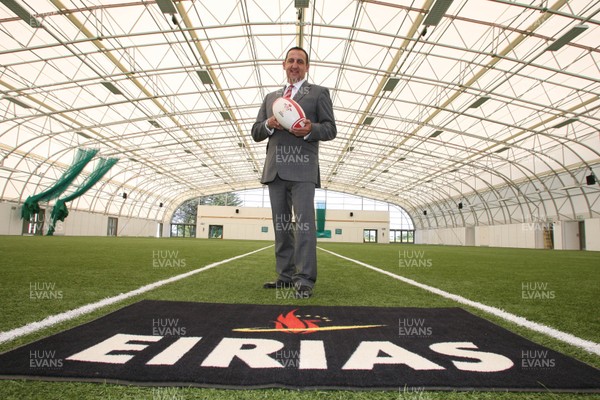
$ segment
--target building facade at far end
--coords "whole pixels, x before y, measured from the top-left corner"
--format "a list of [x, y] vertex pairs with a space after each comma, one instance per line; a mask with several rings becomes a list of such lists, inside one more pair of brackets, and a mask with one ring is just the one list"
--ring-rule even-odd
[[[200, 205], [197, 210], [196, 233], [196, 238], [259, 240], [274, 240], [274, 228], [270, 208], [256, 207], [216, 206]], [[390, 225], [389, 211], [341, 210], [326, 210], [316, 210], [318, 241], [330, 242], [379, 243], [389, 243]], [[283, 221], [277, 221], [283, 228], [289, 224], [302, 223], [301, 221]]]

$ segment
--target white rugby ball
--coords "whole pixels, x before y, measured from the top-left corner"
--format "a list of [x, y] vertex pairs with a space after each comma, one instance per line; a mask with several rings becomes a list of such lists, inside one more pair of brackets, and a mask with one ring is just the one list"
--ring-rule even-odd
[[275, 100], [272, 107], [273, 114], [281, 126], [288, 130], [292, 128], [300, 128], [305, 126], [303, 120], [305, 116], [303, 109], [299, 104], [290, 98], [279, 97]]

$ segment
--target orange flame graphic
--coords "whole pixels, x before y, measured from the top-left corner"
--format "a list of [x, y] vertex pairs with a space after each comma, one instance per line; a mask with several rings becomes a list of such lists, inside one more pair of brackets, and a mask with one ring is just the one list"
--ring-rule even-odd
[[307, 334], [316, 332], [319, 327], [314, 323], [320, 320], [302, 320], [295, 315], [296, 309], [295, 309], [287, 313], [285, 317], [281, 313], [275, 322], [275, 328], [282, 331], [286, 333], [301, 334]]

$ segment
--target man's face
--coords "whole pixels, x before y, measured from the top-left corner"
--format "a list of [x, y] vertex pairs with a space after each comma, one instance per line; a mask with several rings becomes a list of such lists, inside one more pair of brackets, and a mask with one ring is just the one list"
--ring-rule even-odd
[[288, 54], [286, 59], [283, 63], [283, 67], [286, 72], [287, 78], [289, 83], [293, 84], [304, 79], [309, 67], [307, 63], [306, 57], [303, 51], [299, 50], [291, 50]]

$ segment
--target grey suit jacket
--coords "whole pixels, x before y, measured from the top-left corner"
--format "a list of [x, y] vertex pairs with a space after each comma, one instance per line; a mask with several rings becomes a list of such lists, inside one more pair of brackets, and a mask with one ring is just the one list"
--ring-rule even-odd
[[268, 139], [267, 152], [261, 183], [266, 184], [274, 180], [277, 175], [284, 180], [315, 183], [316, 187], [320, 187], [319, 161], [318, 156], [319, 141], [333, 140], [336, 136], [337, 130], [334, 118], [332, 102], [327, 88], [304, 82], [293, 99], [303, 108], [307, 119], [311, 120], [312, 126], [311, 134], [306, 138], [297, 137], [286, 130], [275, 130], [271, 136], [265, 125], [265, 121], [272, 116], [272, 105], [275, 100], [283, 95], [283, 88], [267, 95], [263, 102], [251, 131], [253, 139], [258, 142]]

